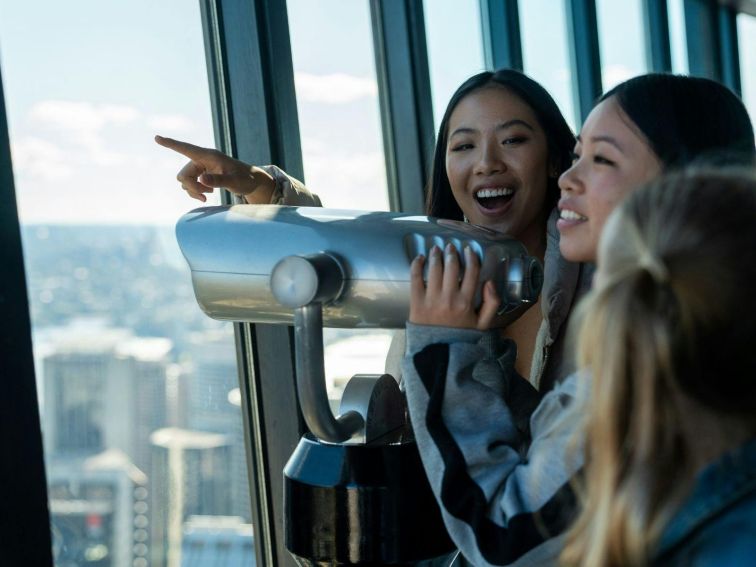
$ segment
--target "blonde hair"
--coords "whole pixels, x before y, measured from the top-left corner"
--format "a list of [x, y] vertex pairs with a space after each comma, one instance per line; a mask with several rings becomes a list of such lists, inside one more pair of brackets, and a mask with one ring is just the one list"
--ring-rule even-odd
[[647, 565], [663, 529], [690, 488], [694, 468], [680, 428], [681, 406], [675, 402], [681, 392], [712, 411], [751, 419], [756, 406], [756, 362], [751, 350], [756, 346], [756, 300], [751, 287], [756, 280], [756, 178], [753, 171], [734, 173], [699, 171], [669, 175], [636, 192], [609, 217], [601, 242], [596, 287], [582, 307], [578, 339], [579, 364], [591, 371], [591, 394], [585, 406], [586, 458], [585, 476], [577, 486], [582, 508], [567, 537], [560, 561], [567, 566]]

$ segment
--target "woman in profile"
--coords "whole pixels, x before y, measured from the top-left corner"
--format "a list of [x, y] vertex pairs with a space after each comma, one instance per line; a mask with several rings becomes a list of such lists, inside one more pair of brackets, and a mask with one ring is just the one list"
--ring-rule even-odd
[[587, 459], [582, 494], [583, 509], [569, 534], [561, 559], [565, 565], [598, 566], [616, 565], [715, 566], [753, 565], [756, 561], [756, 293], [756, 174], [751, 170], [742, 174], [705, 172], [672, 175], [633, 194], [609, 217], [601, 240], [595, 288], [587, 300], [579, 334], [579, 358], [591, 376], [589, 401], [577, 412], [585, 414]]

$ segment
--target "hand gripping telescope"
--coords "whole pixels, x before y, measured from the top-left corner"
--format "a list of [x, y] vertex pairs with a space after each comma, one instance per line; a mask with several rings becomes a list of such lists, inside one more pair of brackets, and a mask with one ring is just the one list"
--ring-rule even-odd
[[450, 243], [458, 250], [464, 270], [463, 248], [469, 246], [482, 262], [476, 299], [479, 303], [484, 281], [492, 280], [502, 301], [500, 313], [504, 314], [536, 301], [542, 282], [542, 268], [521, 243], [493, 231], [459, 222], [406, 214], [265, 205], [197, 208], [180, 219], [176, 229], [179, 245], [190, 266], [195, 294], [202, 309], [211, 317], [224, 320], [287, 324], [294, 324], [298, 399], [310, 433], [305, 434], [285, 468], [286, 546], [301, 565], [410, 565], [447, 554], [453, 550], [425, 476], [407, 420], [404, 398], [392, 376], [356, 375], [346, 385], [338, 417], [333, 415], [327, 398], [323, 362], [322, 326], [349, 328], [403, 328], [409, 312], [410, 280], [409, 265], [416, 256]]

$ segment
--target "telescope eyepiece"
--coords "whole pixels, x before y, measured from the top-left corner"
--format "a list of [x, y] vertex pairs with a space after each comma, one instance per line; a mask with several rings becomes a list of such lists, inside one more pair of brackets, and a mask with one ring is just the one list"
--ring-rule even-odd
[[288, 308], [297, 308], [317, 302], [324, 303], [336, 300], [340, 295], [344, 285], [344, 271], [338, 260], [326, 253], [319, 253], [306, 256], [291, 255], [283, 258], [273, 268], [270, 278], [270, 287], [275, 299]]

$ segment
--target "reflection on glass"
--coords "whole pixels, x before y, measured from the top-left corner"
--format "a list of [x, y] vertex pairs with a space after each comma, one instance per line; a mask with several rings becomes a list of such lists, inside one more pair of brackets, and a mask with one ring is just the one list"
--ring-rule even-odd
[[519, 4], [524, 66], [525, 72], [544, 86], [554, 98], [570, 127], [575, 131], [576, 113], [571, 81], [573, 72], [570, 68], [565, 3], [561, 1], [549, 0], [529, 0]]
[[687, 44], [683, 0], [667, 0], [669, 27], [670, 42], [672, 65], [672, 72], [678, 74], [689, 74], [689, 67], [687, 51]]
[[[319, 195], [325, 207], [345, 209], [385, 210], [389, 208], [369, 8], [368, 3], [349, 0], [287, 0], [305, 175], [308, 188]], [[391, 331], [376, 331], [324, 329], [325, 371], [329, 395], [336, 407], [346, 381], [355, 373], [382, 373]]]
[[[47, 3], [43, 12], [35, 4], [0, 0], [3, 78], [8, 109], [32, 319], [56, 566], [136, 567], [189, 565], [201, 552], [206, 564], [253, 565], [254, 555], [241, 415], [234, 393], [238, 386], [233, 337], [230, 326], [207, 319], [196, 306], [187, 267], [174, 240], [173, 224], [182, 213], [194, 206], [174, 180], [185, 160], [153, 144], [155, 132], [212, 146], [213, 142], [199, 7], [179, 0], [163, 1]], [[224, 561], [227, 547], [237, 551], [234, 561]], [[232, 524], [234, 537], [223, 539]]]
[[647, 72], [647, 61], [645, 52], [643, 14], [641, 0], [626, 0], [622, 2], [617, 2], [613, 0], [598, 0], [596, 4], [599, 35], [603, 90], [607, 91], [622, 81]]
[[737, 15], [737, 29], [739, 48], [742, 96], [751, 117], [752, 122], [756, 128], [756, 73], [753, 72], [756, 67], [756, 17], [742, 13]]
[[425, 23], [435, 125], [438, 127], [450, 98], [459, 85], [472, 75], [484, 70], [484, 63], [479, 0], [424, 0]]

